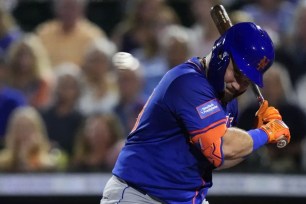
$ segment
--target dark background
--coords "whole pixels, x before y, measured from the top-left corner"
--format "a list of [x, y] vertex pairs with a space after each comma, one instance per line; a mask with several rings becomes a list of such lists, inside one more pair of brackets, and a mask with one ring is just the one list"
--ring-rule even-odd
[[[53, 11], [52, 4], [51, 0], [21, 0], [18, 4], [13, 11], [13, 15], [23, 31], [30, 32], [34, 30], [38, 24], [52, 18], [53, 16]], [[105, 31], [109, 35], [115, 26], [124, 16], [124, 0], [90, 0], [88, 6], [87, 11], [87, 15], [88, 19], [95, 23]], [[193, 23], [193, 19], [190, 11], [188, 7], [188, 0], [168, 0], [167, 3], [176, 10], [177, 14], [178, 14], [183, 25], [189, 26]]]

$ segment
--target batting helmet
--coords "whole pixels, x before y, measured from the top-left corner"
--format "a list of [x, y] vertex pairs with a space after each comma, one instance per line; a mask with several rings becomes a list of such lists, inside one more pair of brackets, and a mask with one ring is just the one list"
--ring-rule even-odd
[[[250, 22], [245, 22], [241, 23], [238, 23], [233, 26], [216, 41], [212, 50], [212, 55], [208, 72], [208, 79], [217, 90], [218, 91], [224, 91], [224, 75], [228, 64], [226, 56], [229, 55], [242, 73], [258, 86], [263, 87], [263, 74], [272, 64], [274, 60], [274, 49], [272, 41], [266, 32], [262, 28], [255, 24]], [[225, 59], [226, 63], [222, 63]]]

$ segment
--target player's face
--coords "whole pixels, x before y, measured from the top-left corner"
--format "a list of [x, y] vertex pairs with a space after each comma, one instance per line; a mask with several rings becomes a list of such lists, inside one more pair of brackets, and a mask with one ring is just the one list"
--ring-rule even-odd
[[225, 85], [225, 89], [222, 101], [227, 102], [231, 101], [232, 99], [237, 97], [246, 91], [250, 83], [249, 79], [237, 68], [235, 66], [231, 60], [231, 62], [227, 69], [224, 77]]

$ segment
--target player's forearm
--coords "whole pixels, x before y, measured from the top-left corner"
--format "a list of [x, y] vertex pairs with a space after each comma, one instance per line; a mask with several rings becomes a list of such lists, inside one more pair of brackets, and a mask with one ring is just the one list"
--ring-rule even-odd
[[224, 159], [222, 165], [217, 168], [216, 170], [220, 170], [230, 168], [237, 165], [238, 164], [244, 160], [246, 158], [238, 158], [240, 159], [228, 160]]
[[245, 131], [241, 129], [235, 128], [228, 128], [223, 137], [222, 136], [223, 142], [222, 149], [224, 157], [224, 161], [229, 160], [234, 160], [238, 159], [243, 158], [248, 155], [253, 151], [253, 141], [249, 134]]

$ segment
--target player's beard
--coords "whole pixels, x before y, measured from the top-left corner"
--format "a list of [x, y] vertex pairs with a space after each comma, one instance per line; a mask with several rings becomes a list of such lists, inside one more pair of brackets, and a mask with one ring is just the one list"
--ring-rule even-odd
[[226, 104], [239, 96], [245, 92], [246, 91], [241, 92], [231, 91], [226, 88], [225, 88], [223, 92], [220, 95], [220, 99], [222, 103], [222, 104]]

